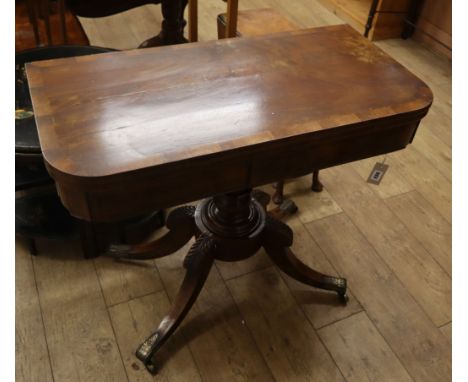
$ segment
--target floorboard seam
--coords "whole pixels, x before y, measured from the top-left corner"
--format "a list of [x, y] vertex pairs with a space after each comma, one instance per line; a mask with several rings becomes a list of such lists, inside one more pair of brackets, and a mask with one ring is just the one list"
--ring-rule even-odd
[[100, 289], [102, 298], [109, 322], [114, 338], [120, 358], [122, 365], [124, 371], [128, 382], [131, 382], [129, 378], [128, 374], [122, 354], [114, 327], [109, 309], [106, 304], [106, 300], [105, 297], [101, 283], [101, 281], [98, 275], [98, 274], [95, 261], [93, 259], [92, 264], [93, 262], [93, 267]]
[[55, 380], [54, 371], [52, 367], [52, 360], [50, 354], [49, 346], [47, 336], [45, 325], [44, 323], [43, 312], [40, 295], [39, 290], [37, 283], [36, 273], [34, 261], [32, 257], [32, 255], [30, 255], [30, 259], [32, 267], [34, 280], [34, 283], [36, 290], [40, 312], [45, 342], [48, 356], [50, 372], [51, 372], [52, 380], [55, 382]]

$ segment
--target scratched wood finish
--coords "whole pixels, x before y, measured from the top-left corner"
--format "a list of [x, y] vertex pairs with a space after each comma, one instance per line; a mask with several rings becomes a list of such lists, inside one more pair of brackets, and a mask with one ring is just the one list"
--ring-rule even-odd
[[50, 171], [57, 182], [61, 199], [74, 215], [90, 220], [111, 220], [153, 209], [178, 204], [210, 195], [263, 184], [282, 178], [307, 174], [313, 170], [404, 148], [410, 141], [420, 120], [426, 113], [432, 101], [432, 94], [428, 87], [382, 51], [349, 27], [340, 25], [244, 39], [230, 39], [179, 46], [35, 63], [27, 67], [42, 149]]

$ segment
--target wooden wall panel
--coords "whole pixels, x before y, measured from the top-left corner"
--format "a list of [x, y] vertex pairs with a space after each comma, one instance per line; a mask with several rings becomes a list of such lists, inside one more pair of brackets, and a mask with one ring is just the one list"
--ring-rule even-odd
[[416, 40], [423, 42], [429, 45], [434, 49], [442, 53], [451, 58], [452, 36], [452, 0], [425, 0], [421, 13], [417, 22], [417, 27], [414, 36]]

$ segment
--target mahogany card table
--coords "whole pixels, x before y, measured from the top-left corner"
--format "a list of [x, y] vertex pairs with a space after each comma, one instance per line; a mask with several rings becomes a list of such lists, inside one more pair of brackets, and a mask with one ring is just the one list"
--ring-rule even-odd
[[167, 219], [168, 233], [157, 241], [134, 246], [112, 246], [109, 251], [113, 256], [140, 259], [167, 256], [195, 237], [195, 241], [184, 260], [186, 275], [172, 307], [157, 329], [138, 349], [136, 354], [153, 374], [157, 369], [153, 356], [177, 328], [195, 301], [215, 260], [234, 261], [250, 257], [263, 247], [276, 265], [291, 277], [314, 287], [333, 291], [346, 301], [346, 279], [317, 273], [298, 260], [291, 250], [293, 232], [288, 226], [266, 214], [268, 195], [251, 189], [277, 180], [305, 175], [312, 171], [402, 149], [412, 141], [419, 123], [431, 105], [432, 93], [425, 84], [377, 47], [345, 24], [242, 39], [229, 39], [174, 46], [37, 62], [27, 65], [27, 72], [40, 141], [47, 168], [54, 180], [63, 203], [73, 216], [91, 221], [112, 221], [205, 198], [196, 208], [191, 206], [176, 208]]

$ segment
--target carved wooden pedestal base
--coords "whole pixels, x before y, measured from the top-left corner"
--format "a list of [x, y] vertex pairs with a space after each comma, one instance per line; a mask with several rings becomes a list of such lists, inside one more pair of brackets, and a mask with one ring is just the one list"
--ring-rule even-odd
[[170, 254], [181, 248], [195, 235], [196, 239], [183, 262], [187, 271], [181, 287], [171, 309], [161, 322], [156, 332], [143, 342], [136, 352], [136, 356], [142, 361], [151, 373], [156, 373], [156, 367], [152, 360], [154, 355], [178, 327], [194, 303], [206, 280], [215, 259], [225, 261], [237, 261], [252, 256], [263, 246], [271, 259], [281, 270], [293, 278], [314, 287], [337, 292], [343, 303], [347, 301], [345, 279], [322, 274], [308, 267], [299, 260], [290, 249], [293, 241], [293, 232], [286, 224], [267, 215], [266, 207], [269, 202], [269, 195], [260, 191], [245, 191], [220, 195], [204, 200], [197, 208], [189, 206], [175, 209], [167, 218], [167, 226], [170, 230], [165, 236], [151, 243], [134, 246], [112, 246], [109, 252], [112, 256], [124, 258], [139, 259], [159, 258]]

